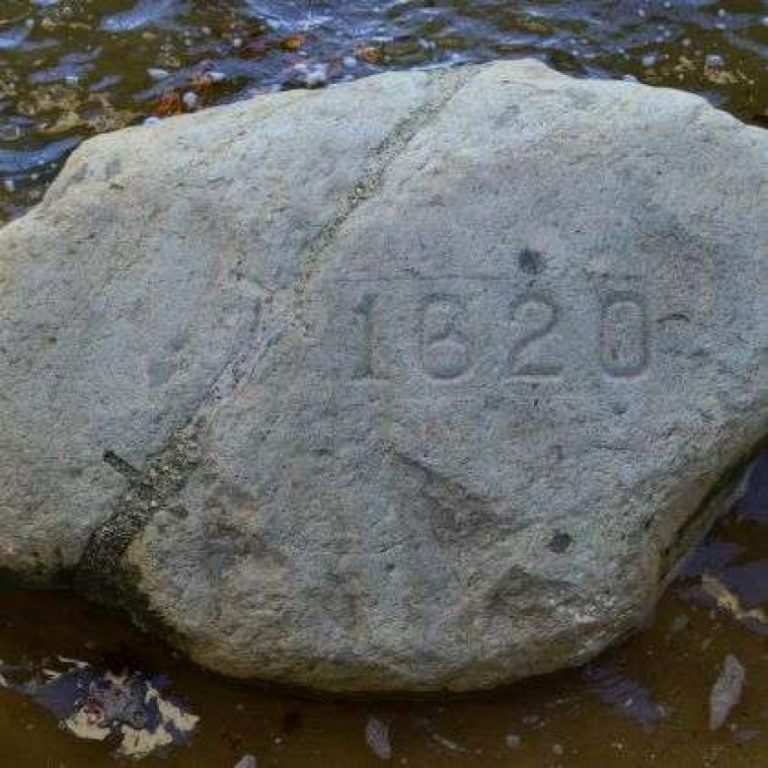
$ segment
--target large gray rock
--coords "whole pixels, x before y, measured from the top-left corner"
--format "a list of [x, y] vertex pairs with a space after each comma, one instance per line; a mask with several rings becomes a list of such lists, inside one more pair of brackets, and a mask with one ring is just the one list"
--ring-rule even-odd
[[573, 80], [534, 62], [510, 62], [445, 71], [390, 74], [323, 91], [284, 93], [93, 139], [75, 153], [41, 206], [0, 233], [0, 569], [41, 582], [72, 572], [79, 588], [152, 617], [198, 662], [222, 672], [339, 690], [471, 689], [584, 661], [643, 621], [686, 543], [703, 531], [722, 480], [768, 434], [768, 137], [687, 94], [616, 82]]

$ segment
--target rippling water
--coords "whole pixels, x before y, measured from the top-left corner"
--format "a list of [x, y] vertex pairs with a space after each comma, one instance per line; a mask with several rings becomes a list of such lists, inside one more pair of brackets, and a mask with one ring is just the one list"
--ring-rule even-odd
[[[651, 628], [587, 669], [517, 686], [513, 691], [458, 701], [334, 703], [238, 685], [205, 674], [130, 626], [125, 619], [62, 595], [0, 593], [0, 767], [92, 768], [111, 765], [116, 754], [148, 755], [144, 764], [203, 768], [248, 766], [245, 755], [258, 756], [258, 765], [303, 768], [314, 763], [351, 768], [388, 764], [419, 767], [558, 766], [749, 767], [768, 763], [768, 654], [768, 455], [764, 454], [744, 500], [698, 550], [662, 603]], [[694, 90], [745, 120], [768, 125], [768, 3], [762, 0], [615, 2], [404, 0], [385, 3], [281, 0], [0, 0], [0, 221], [20, 214], [38, 199], [68, 152], [86, 137], [153, 117], [164, 117], [272, 89], [310, 87], [387, 70], [534, 55], [567, 72], [590, 77], [634, 77], [643, 82]], [[708, 725], [710, 691], [728, 655], [735, 655], [746, 669], [746, 686], [725, 726], [712, 732]]]
[[768, 3], [764, 0], [730, 0], [720, 3], [703, 0], [618, 0], [511, 2], [500, 0], [399, 0], [378, 3], [361, 0], [0, 0], [0, 220], [15, 216], [38, 200], [63, 157], [84, 137], [147, 119], [196, 109], [270, 89], [314, 86], [395, 68], [438, 66], [503, 57], [538, 56], [561, 70], [581, 76], [634, 77], [643, 82], [694, 90], [748, 121], [768, 123]]

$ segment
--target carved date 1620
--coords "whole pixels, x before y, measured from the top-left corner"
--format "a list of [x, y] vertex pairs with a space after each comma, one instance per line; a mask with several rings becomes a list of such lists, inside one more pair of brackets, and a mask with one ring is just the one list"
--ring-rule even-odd
[[359, 381], [385, 381], [392, 378], [397, 366], [418, 370], [434, 381], [454, 381], [472, 378], [481, 360], [488, 357], [490, 347], [495, 345], [493, 369], [499, 377], [516, 378], [555, 379], [566, 374], [575, 349], [583, 356], [588, 355], [604, 376], [617, 379], [631, 379], [641, 376], [649, 367], [651, 349], [647, 306], [643, 295], [636, 291], [610, 291], [597, 298], [591, 327], [585, 329], [583, 320], [573, 324], [560, 303], [548, 293], [531, 292], [510, 300], [473, 295], [468, 297], [452, 291], [436, 292], [414, 297], [407, 315], [384, 311], [385, 294], [369, 286], [355, 297], [350, 307], [352, 317], [344, 321], [343, 336], [353, 335], [348, 347], [352, 350], [351, 379]]

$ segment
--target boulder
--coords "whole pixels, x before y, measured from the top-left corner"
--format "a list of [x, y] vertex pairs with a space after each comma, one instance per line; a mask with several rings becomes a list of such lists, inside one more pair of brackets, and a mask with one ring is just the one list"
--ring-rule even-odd
[[227, 674], [340, 691], [465, 690], [491, 686], [585, 661], [642, 623], [690, 540], [705, 532], [726, 482], [768, 433], [768, 136], [686, 93], [612, 81], [571, 79], [531, 60], [424, 72], [392, 73], [322, 90], [281, 93], [90, 139], [73, 154], [40, 206], [0, 231], [0, 568], [7, 578], [40, 584], [64, 579], [95, 598], [126, 606], [201, 664]]

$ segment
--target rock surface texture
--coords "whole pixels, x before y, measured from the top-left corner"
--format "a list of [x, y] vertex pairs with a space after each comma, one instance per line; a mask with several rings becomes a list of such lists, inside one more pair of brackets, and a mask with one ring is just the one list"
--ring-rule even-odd
[[0, 231], [0, 570], [38, 583], [65, 576], [87, 592], [152, 617], [197, 662], [221, 672], [335, 690], [461, 690], [490, 686], [584, 661], [641, 623], [683, 549], [710, 521], [702, 506], [768, 433], [768, 133], [739, 123], [692, 95], [619, 82], [574, 80], [528, 60], [438, 71], [389, 74], [325, 90], [282, 93], [92, 139], [75, 152], [40, 207]]

